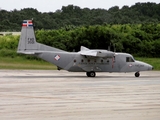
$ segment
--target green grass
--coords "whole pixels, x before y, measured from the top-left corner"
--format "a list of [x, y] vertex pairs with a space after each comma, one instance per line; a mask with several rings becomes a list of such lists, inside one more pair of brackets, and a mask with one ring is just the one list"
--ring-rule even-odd
[[[13, 58], [7, 57], [0, 57], [0, 69], [28, 69], [43, 70], [56, 70], [57, 68], [56, 66], [50, 63], [46, 62], [42, 60], [29, 60], [22, 57], [17, 57]], [[134, 59], [145, 62], [152, 65], [154, 68], [154, 70], [160, 70], [160, 58], [147, 58], [137, 57]]]
[[144, 58], [138, 57], [134, 59], [145, 62], [153, 66], [154, 68], [154, 70], [160, 70], [160, 58]]
[[40, 60], [28, 60], [24, 58], [20, 57], [13, 58], [5, 57], [0, 57], [0, 69], [28, 69], [43, 70], [55, 70], [56, 68], [56, 66], [50, 63]]

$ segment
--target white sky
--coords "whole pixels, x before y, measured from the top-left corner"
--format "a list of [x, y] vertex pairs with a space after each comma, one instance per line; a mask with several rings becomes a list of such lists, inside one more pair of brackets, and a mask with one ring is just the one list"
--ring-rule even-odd
[[58, 9], [61, 9], [63, 5], [64, 6], [69, 6], [67, 5], [72, 4], [78, 6], [82, 8], [86, 8], [85, 7], [92, 9], [93, 8], [99, 8], [108, 9], [114, 6], [119, 6], [120, 8], [125, 5], [129, 6], [133, 5], [138, 2], [151, 2], [160, 3], [160, 0], [109, 0], [111, 1], [103, 0], [0, 0], [0, 8], [8, 11], [16, 9], [19, 10], [25, 8], [34, 8], [41, 12], [54, 12]]

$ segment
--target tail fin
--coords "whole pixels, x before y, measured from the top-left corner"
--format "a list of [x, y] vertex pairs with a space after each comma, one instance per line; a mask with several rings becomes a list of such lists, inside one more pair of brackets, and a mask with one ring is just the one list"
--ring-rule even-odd
[[19, 52], [27, 51], [38, 50], [38, 44], [37, 44], [34, 31], [33, 24], [32, 20], [23, 20], [21, 34], [18, 47], [18, 52]]
[[21, 34], [18, 47], [17, 53], [27, 54], [31, 54], [42, 53], [44, 51], [50, 51], [67, 52], [53, 47], [49, 46], [36, 42], [36, 39], [33, 26], [33, 21], [31, 20], [23, 20]]

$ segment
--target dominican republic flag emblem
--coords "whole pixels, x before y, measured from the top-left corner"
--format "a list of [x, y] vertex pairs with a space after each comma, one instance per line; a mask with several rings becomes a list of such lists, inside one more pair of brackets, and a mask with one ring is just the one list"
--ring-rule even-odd
[[24, 20], [22, 24], [23, 27], [33, 27], [33, 23], [32, 20]]
[[60, 59], [60, 56], [58, 55], [57, 55], [53, 58], [57, 61], [61, 60]]

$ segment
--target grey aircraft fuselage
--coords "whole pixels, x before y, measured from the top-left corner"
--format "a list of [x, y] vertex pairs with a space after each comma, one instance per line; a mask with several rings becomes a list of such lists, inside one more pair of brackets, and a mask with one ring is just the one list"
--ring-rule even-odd
[[146, 63], [139, 61], [134, 60], [133, 56], [129, 54], [125, 53], [116, 53], [111, 51], [98, 49], [99, 50], [91, 50], [85, 47], [81, 46], [81, 50], [78, 52], [69, 52], [52, 47], [36, 42], [35, 34], [34, 33], [33, 24], [31, 20], [24, 20], [22, 24], [22, 28], [21, 35], [19, 42], [17, 53], [33, 55], [38, 57], [44, 60], [56, 65], [58, 69], [59, 70], [63, 69], [72, 72], [86, 72], [87, 76], [90, 77], [94, 77], [96, 76], [95, 72], [136, 72], [134, 76], [139, 77], [140, 75], [139, 71], [146, 71], [151, 70], [154, 68], [152, 66]]
[[[59, 69], [63, 69], [72, 72], [88, 72], [92, 71], [97, 72], [126, 72], [145, 71], [154, 69], [152, 67], [152, 66], [146, 63], [134, 60], [134, 59], [132, 56], [132, 55], [125, 53], [115, 53], [115, 54], [114, 58], [107, 58], [82, 56], [80, 53], [76, 52], [44, 52], [46, 53], [39, 54], [37, 57], [41, 58], [53, 64], [57, 65]], [[131, 61], [127, 61], [127, 58], [131, 58]], [[56, 57], [57, 56], [60, 58], [56, 59]]]

